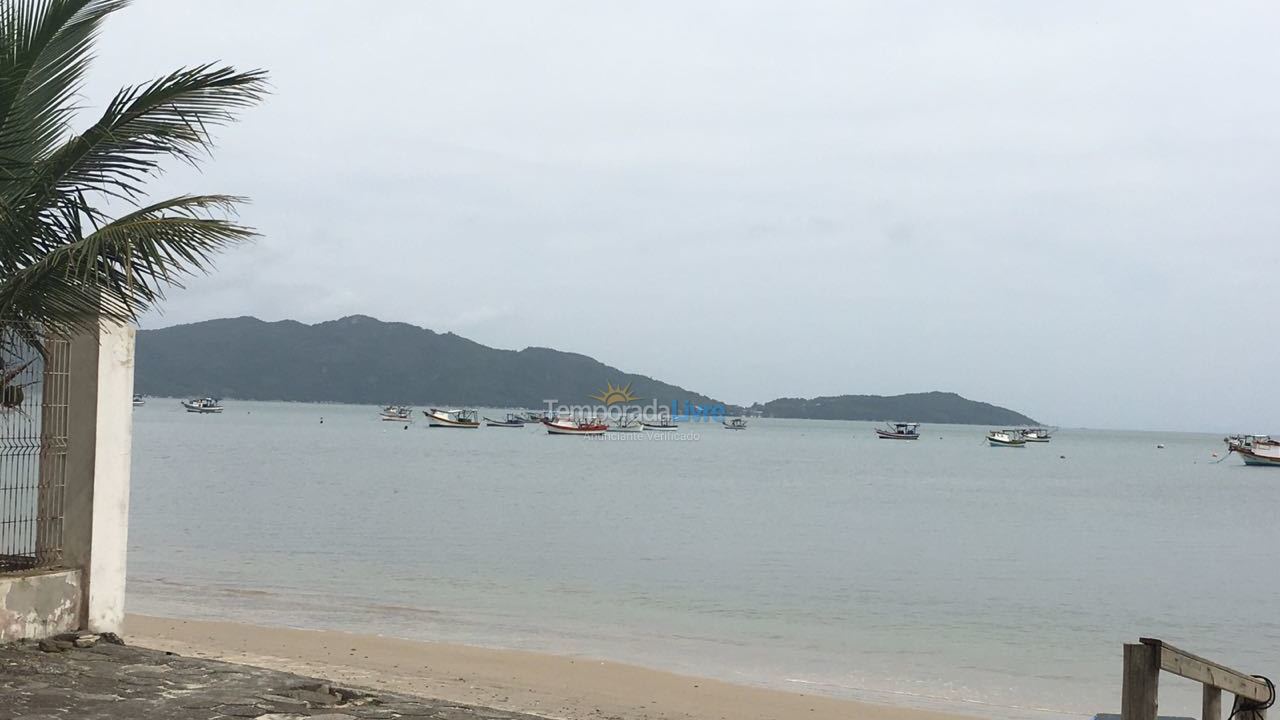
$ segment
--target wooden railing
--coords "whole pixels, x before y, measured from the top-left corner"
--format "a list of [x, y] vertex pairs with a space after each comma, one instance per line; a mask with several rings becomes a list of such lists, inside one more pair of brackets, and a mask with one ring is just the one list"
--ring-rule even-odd
[[1138, 644], [1124, 644], [1121, 720], [1156, 720], [1158, 712], [1158, 692], [1159, 674], [1161, 670], [1202, 683], [1202, 720], [1222, 720], [1221, 698], [1224, 690], [1235, 696], [1230, 720], [1265, 720], [1266, 709], [1274, 700], [1274, 688], [1266, 681], [1205, 659], [1152, 638], [1141, 638]]

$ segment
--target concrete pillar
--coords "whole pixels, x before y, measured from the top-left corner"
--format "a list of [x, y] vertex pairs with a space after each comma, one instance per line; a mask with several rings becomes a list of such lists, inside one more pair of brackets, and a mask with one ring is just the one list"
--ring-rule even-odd
[[65, 566], [81, 569], [81, 627], [94, 632], [120, 632], [124, 615], [125, 582], [132, 429], [132, 406], [135, 332], [132, 326], [103, 322], [96, 332], [83, 333], [71, 339], [67, 468], [65, 492], [63, 555]]

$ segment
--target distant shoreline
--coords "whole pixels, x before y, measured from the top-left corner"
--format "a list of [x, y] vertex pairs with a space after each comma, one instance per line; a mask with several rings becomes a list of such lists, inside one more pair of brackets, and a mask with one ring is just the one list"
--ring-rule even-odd
[[[218, 396], [218, 400], [231, 402], [276, 403], [294, 405], [308, 405], [380, 408], [391, 402], [352, 402], [336, 400], [301, 400], [240, 398], [228, 395]], [[545, 406], [532, 407], [516, 405], [493, 405], [481, 403], [456, 403], [431, 401], [409, 405], [415, 412], [429, 408], [472, 408], [484, 411], [498, 411], [545, 410]], [[807, 421], [882, 424], [896, 419], [858, 419], [776, 416], [749, 416], [750, 420], [802, 420]], [[955, 422], [924, 422], [923, 426], [938, 425], [950, 425], [980, 428], [1041, 426], [1041, 423], [977, 423]], [[1054, 427], [1060, 430], [1111, 430], [1160, 433], [1166, 431], [1123, 428]], [[191, 397], [149, 394], [140, 394], [148, 401], [155, 400], [179, 403]], [[1211, 431], [1167, 431], [1172, 433], [1195, 434], [1216, 434]], [[705, 422], [690, 419], [685, 422]], [[719, 419], [710, 423], [719, 425]], [[191, 396], [204, 396], [198, 393]]]
[[150, 648], [316, 676], [341, 683], [570, 720], [607, 717], [621, 720], [698, 719], [764, 720], [799, 716], [814, 720], [960, 720], [964, 715], [877, 704], [739, 685], [602, 660], [528, 652], [405, 640], [337, 631], [266, 627], [229, 622], [176, 619], [129, 614], [125, 627], [127, 642]]
[[[654, 402], [663, 407], [724, 406], [731, 415], [759, 412], [770, 417], [937, 423], [960, 422], [1002, 427], [1042, 425], [1031, 417], [997, 405], [938, 390], [891, 395], [847, 394], [809, 398], [783, 397], [747, 405], [725, 401], [650, 376], [613, 367], [584, 354], [533, 346], [516, 351], [490, 347], [457, 335], [354, 314], [333, 321], [305, 324], [290, 320], [267, 322], [251, 317], [225, 318], [137, 332], [136, 390], [153, 394], [386, 403], [421, 404], [421, 398], [453, 398], [437, 402], [437, 407], [513, 405], [541, 410], [548, 399], [567, 404], [588, 403], [612, 387], [643, 404]], [[853, 378], [840, 378], [839, 384], [857, 384]]]
[[[1159, 435], [1205, 435], [1217, 438], [1230, 431], [1119, 427], [1101, 426], [1055, 426], [1058, 431], [1127, 432], [1143, 433]], [[387, 403], [381, 402], [350, 402], [329, 400], [325, 401], [239, 398], [231, 396], [226, 396], [219, 399], [232, 402], [276, 403], [294, 405], [308, 405], [379, 408]], [[887, 422], [887, 420], [860, 420], [817, 418], [783, 417], [766, 417], [752, 418], [752, 420], [800, 420], [820, 422], [867, 423], [873, 424]], [[939, 422], [935, 423], [922, 423], [923, 426], [961, 426], [979, 428], [1006, 427], [1001, 424], [982, 423]], [[486, 410], [535, 410], [540, 408], [528, 408], [512, 405], [506, 406], [478, 404], [467, 405], [462, 406]], [[456, 407], [460, 405], [441, 402], [430, 402], [412, 406], [415, 411], [431, 407]], [[143, 395], [148, 400], [172, 401], [178, 403], [187, 398], [177, 396], [157, 395]]]

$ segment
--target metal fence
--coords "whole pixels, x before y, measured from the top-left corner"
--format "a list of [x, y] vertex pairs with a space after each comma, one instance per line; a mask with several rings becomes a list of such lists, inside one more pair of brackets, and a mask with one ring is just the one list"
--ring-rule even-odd
[[62, 562], [64, 497], [67, 463], [70, 342], [60, 338], [40, 338], [20, 326], [0, 321], [0, 573], [59, 566]]

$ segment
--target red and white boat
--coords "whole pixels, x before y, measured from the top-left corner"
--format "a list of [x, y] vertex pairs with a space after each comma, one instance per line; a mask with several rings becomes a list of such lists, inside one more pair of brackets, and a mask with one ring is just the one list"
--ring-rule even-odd
[[608, 424], [594, 420], [578, 420], [570, 418], [557, 418], [555, 419], [545, 419], [541, 421], [546, 427], [549, 434], [556, 435], [567, 435], [600, 436], [608, 431]]
[[478, 428], [480, 424], [475, 410], [443, 410], [432, 408], [423, 412], [427, 418], [429, 427]]

